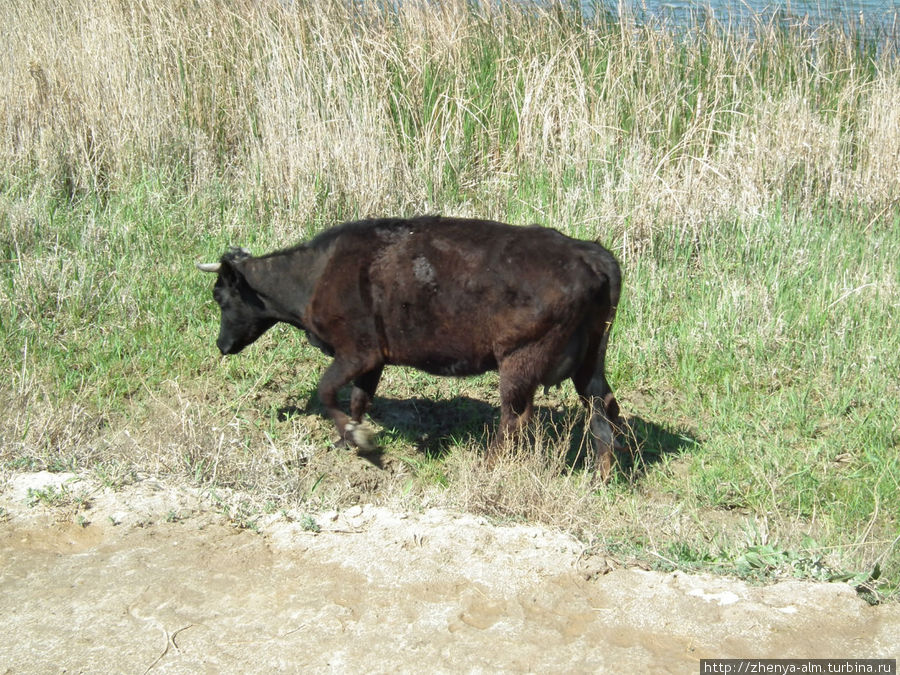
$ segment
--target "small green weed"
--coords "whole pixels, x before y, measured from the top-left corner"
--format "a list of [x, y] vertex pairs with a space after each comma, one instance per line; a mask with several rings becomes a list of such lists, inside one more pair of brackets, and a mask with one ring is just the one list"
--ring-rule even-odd
[[259, 517], [259, 511], [251, 504], [245, 500], [238, 501], [235, 505], [224, 500], [212, 489], [209, 494], [215, 505], [216, 510], [228, 520], [231, 524], [239, 529], [247, 529], [259, 534], [260, 530], [258, 521]]
[[91, 467], [91, 472], [96, 479], [102, 486], [113, 490], [117, 490], [136, 481], [136, 475], [133, 469], [113, 463], [102, 462]]
[[880, 564], [876, 562], [871, 570], [860, 572], [854, 571], [836, 570], [821, 556], [810, 550], [801, 552], [782, 548], [775, 545], [768, 544], [749, 547], [734, 560], [734, 567], [739, 576], [754, 580], [764, 580], [788, 576], [793, 578], [829, 582], [843, 582], [853, 586], [869, 604], [878, 604], [881, 600], [880, 592], [882, 571]]
[[57, 487], [51, 485], [44, 488], [28, 488], [27, 493], [27, 498], [29, 506], [34, 507], [38, 505], [49, 507], [59, 507], [69, 505], [72, 501], [72, 495], [64, 485]]
[[37, 458], [27, 454], [15, 457], [7, 463], [8, 468], [15, 471], [34, 472], [42, 468], [42, 462]]
[[303, 530], [309, 532], [318, 533], [322, 530], [320, 526], [314, 517], [308, 514], [306, 514], [300, 518], [300, 525]]

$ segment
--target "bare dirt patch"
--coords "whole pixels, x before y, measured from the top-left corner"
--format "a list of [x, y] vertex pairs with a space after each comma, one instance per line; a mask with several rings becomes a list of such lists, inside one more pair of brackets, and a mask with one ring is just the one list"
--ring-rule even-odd
[[13, 475], [0, 493], [0, 616], [0, 670], [5, 673], [70, 672], [270, 672], [274, 671], [409, 672], [427, 668], [434, 671], [583, 672], [698, 672], [699, 659], [717, 657], [896, 657], [900, 622], [899, 606], [868, 607], [847, 585], [787, 581], [758, 588], [734, 579], [623, 568], [587, 554], [583, 546], [570, 536], [540, 526], [497, 526], [481, 518], [435, 510], [406, 514], [366, 505], [317, 514], [314, 520], [290, 513], [273, 515], [259, 522], [259, 533], [235, 528], [200, 490], [147, 478], [115, 491], [74, 475], [41, 473]]

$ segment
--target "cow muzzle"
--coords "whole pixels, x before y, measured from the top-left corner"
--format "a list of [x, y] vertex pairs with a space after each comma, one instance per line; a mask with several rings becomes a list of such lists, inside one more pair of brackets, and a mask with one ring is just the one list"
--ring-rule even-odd
[[220, 336], [217, 341], [217, 346], [222, 355], [228, 355], [237, 353], [241, 350], [241, 346], [236, 346], [234, 341], [230, 338], [226, 336]]

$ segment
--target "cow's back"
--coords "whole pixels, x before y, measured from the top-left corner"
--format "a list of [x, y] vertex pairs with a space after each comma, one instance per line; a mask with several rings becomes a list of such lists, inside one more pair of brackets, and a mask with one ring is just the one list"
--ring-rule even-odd
[[323, 244], [334, 246], [329, 267], [320, 283], [330, 288], [327, 295], [351, 310], [358, 340], [366, 344], [376, 342], [386, 362], [411, 365], [440, 374], [471, 374], [495, 368], [497, 356], [556, 327], [575, 326], [605, 283], [592, 260], [603, 249], [599, 245], [577, 241], [548, 228], [512, 226], [488, 221], [424, 217], [410, 220], [366, 221], [345, 226]]

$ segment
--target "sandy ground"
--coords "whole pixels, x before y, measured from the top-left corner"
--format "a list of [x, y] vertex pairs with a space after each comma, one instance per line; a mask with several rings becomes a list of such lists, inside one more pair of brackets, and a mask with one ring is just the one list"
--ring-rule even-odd
[[[869, 607], [846, 585], [787, 581], [759, 588], [732, 579], [618, 567], [587, 553], [574, 538], [542, 527], [493, 525], [481, 518], [432, 510], [419, 514], [400, 514], [367, 505], [317, 515], [318, 534], [283, 513], [262, 522], [260, 534], [230, 526], [201, 492], [148, 479], [115, 491], [71, 475], [42, 473], [13, 475], [0, 494], [0, 673], [439, 672], [648, 672], [699, 673], [700, 658], [897, 658], [900, 647], [900, 605]], [[51, 507], [28, 504], [49, 485], [64, 485], [71, 503]]]

